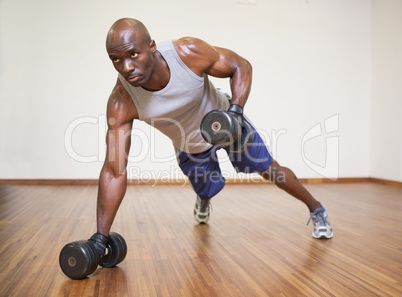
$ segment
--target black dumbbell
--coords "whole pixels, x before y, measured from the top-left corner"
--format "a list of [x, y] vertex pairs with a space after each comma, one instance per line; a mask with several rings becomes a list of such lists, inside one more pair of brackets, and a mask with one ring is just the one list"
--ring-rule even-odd
[[232, 152], [241, 152], [247, 149], [253, 141], [254, 137], [253, 131], [251, 126], [248, 122], [244, 121], [244, 126], [242, 127], [234, 115], [224, 110], [216, 109], [218, 110], [213, 110], [206, 114], [202, 120], [200, 128], [203, 139], [213, 145], [224, 148]]
[[100, 258], [94, 245], [91, 241], [83, 240], [72, 242], [65, 245], [60, 252], [59, 261], [60, 266], [65, 275], [72, 279], [82, 279], [95, 272], [98, 265], [107, 268], [113, 267], [123, 261], [127, 253], [127, 246], [123, 237], [117, 233], [111, 232], [109, 236], [108, 244], [108, 254]]

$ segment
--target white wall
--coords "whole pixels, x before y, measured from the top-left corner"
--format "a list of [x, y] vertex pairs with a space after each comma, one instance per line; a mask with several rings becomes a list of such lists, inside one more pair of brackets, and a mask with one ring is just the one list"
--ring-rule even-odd
[[[75, 1], [59, 0], [0, 0], [0, 178], [97, 178], [102, 164], [104, 149], [104, 123], [105, 105], [116, 78], [115, 72], [107, 57], [104, 47], [105, 35], [111, 24], [120, 17], [133, 17], [144, 21], [156, 42], [188, 35], [202, 38], [214, 45], [230, 48], [250, 60], [254, 67], [253, 89], [245, 111], [264, 135], [269, 136], [273, 154], [279, 162], [292, 168], [299, 177], [369, 177], [371, 69], [371, 10], [370, 1], [360, 0], [349, 1], [309, 0], [257, 0], [255, 5], [239, 4], [234, 0], [172, 1], [100, 0]], [[142, 123], [136, 123], [129, 172], [135, 177], [173, 178], [179, 175], [170, 142], [158, 132], [150, 144], [143, 137], [155, 133]], [[72, 134], [71, 147], [81, 156], [92, 156], [96, 161], [85, 163], [73, 159], [66, 151], [65, 134], [72, 122], [83, 117], [89, 123], [78, 125]], [[214, 80], [215, 85], [228, 89], [228, 81]], [[229, 165], [225, 161], [223, 167], [228, 176], [233, 174]], [[302, 152], [303, 136], [306, 141]], [[325, 130], [333, 132], [326, 135]]]
[[371, 134], [370, 149], [370, 176], [377, 178], [402, 182], [402, 71], [402, 1], [398, 0], [372, 0], [372, 65], [373, 69], [372, 88]]

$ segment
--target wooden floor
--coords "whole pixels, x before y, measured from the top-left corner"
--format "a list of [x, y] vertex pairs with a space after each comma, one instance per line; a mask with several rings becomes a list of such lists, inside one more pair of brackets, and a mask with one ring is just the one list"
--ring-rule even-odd
[[116, 268], [100, 268], [87, 279], [76, 281], [68, 279], [59, 268], [58, 258], [61, 248], [68, 242], [87, 238], [95, 232], [95, 220], [96, 186], [56, 186], [0, 185], [0, 296], [138, 296], [142, 297], [155, 296], [324, 296], [402, 296], [402, 189], [371, 183], [323, 184], [305, 186], [327, 207], [335, 234], [332, 240], [318, 240], [311, 237], [312, 226], [306, 226], [308, 211], [303, 204], [271, 185], [228, 185], [213, 201], [213, 212], [208, 225], [196, 225], [192, 215], [194, 195], [190, 186], [130, 186], [115, 221], [112, 230], [124, 236], [128, 245], [127, 258]]

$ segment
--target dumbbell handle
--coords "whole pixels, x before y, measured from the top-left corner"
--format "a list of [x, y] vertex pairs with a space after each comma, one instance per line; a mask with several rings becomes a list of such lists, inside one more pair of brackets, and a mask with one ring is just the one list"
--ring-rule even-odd
[[242, 116], [243, 114], [243, 107], [237, 104], [231, 104], [228, 110], [228, 112], [234, 114], [232, 113]]
[[95, 247], [100, 258], [101, 257], [108, 254], [108, 244], [109, 238], [106, 236], [98, 232], [94, 234], [93, 234], [89, 240]]

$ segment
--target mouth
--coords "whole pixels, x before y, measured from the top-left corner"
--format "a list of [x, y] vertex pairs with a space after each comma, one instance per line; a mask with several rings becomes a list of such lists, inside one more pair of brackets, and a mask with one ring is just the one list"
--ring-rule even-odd
[[131, 75], [126, 77], [126, 80], [130, 82], [135, 82], [139, 80], [139, 76], [133, 74]]

